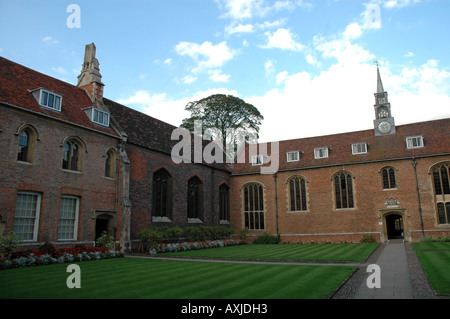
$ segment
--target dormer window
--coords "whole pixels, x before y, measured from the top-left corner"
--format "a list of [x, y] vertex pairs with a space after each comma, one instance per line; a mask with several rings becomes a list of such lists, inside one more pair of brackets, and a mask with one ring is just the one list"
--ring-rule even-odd
[[263, 165], [263, 156], [261, 155], [256, 155], [251, 157], [251, 162], [252, 166], [259, 165]]
[[406, 144], [408, 149], [412, 149], [425, 147], [424, 146], [423, 137], [421, 136], [414, 136], [410, 137], [407, 137], [406, 140]]
[[314, 155], [315, 159], [329, 158], [328, 157], [328, 147], [321, 147], [319, 148], [315, 148], [314, 151]]
[[33, 95], [41, 106], [51, 109], [55, 111], [61, 111], [62, 101], [62, 96], [51, 91], [41, 88], [36, 90], [32, 91]]
[[292, 151], [287, 153], [287, 162], [292, 162], [299, 161], [300, 157], [300, 152], [298, 151]]
[[110, 116], [109, 112], [93, 107], [84, 110], [88, 116], [91, 120], [93, 122], [100, 125], [108, 127], [109, 125], [110, 120]]
[[352, 153], [353, 155], [362, 154], [366, 154], [367, 152], [367, 143], [354, 143], [356, 144], [352, 144]]

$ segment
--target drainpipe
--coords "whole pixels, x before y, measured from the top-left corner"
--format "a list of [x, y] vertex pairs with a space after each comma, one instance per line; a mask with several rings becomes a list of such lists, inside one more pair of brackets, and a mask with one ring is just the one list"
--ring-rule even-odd
[[279, 235], [278, 220], [278, 205], [277, 188], [277, 173], [274, 174], [275, 192], [275, 199], [276, 217], [276, 232], [277, 236]]
[[416, 188], [418, 199], [419, 211], [421, 223], [422, 237], [422, 241], [424, 237], [425, 237], [423, 219], [422, 214], [422, 210], [420, 196], [420, 192], [418, 183], [417, 170], [416, 168], [417, 164], [415, 158], [412, 158], [412, 162], [411, 163], [414, 169], [415, 179], [416, 184]]

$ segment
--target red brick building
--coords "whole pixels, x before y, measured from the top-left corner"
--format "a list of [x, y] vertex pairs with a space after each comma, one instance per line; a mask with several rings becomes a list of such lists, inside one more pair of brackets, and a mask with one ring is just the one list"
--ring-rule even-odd
[[50, 241], [61, 245], [77, 243], [92, 243], [102, 231], [107, 231], [122, 244], [129, 239], [127, 222], [124, 215], [126, 208], [123, 203], [124, 190], [121, 181], [126, 178], [125, 167], [121, 159], [123, 139], [118, 128], [114, 125], [103, 103], [101, 94], [103, 86], [98, 70], [88, 65], [95, 53], [95, 46], [86, 51], [85, 63], [81, 74], [83, 78], [77, 87], [40, 73], [0, 57], [0, 146], [3, 151], [3, 159], [0, 163], [0, 216], [3, 234], [13, 231], [23, 239], [24, 244], [35, 245]]
[[[179, 226], [196, 225], [229, 225], [229, 181], [230, 169], [227, 164], [209, 164], [204, 162], [174, 163], [171, 154], [172, 148], [179, 141], [170, 139], [175, 127], [102, 97], [103, 89], [95, 45], [91, 44], [86, 46], [84, 61], [77, 87], [40, 73], [0, 57], [0, 147], [4, 152], [0, 167], [0, 235], [13, 231], [22, 238], [25, 245], [32, 246], [50, 242], [57, 245], [80, 243], [92, 244], [104, 230], [115, 237], [118, 249], [129, 249], [139, 230], [157, 225]], [[207, 145], [208, 141], [202, 140], [201, 149]]]
[[[374, 129], [363, 131], [269, 143], [265, 152], [264, 145], [247, 145], [231, 168], [228, 164], [196, 159], [196, 137], [187, 132], [191, 157], [182, 161], [171, 153], [180, 140], [172, 135], [178, 128], [103, 97], [103, 85], [94, 44], [86, 45], [84, 62], [76, 87], [0, 57], [0, 149], [4, 150], [0, 168], [0, 235], [13, 231], [21, 237], [26, 245], [40, 245], [48, 241], [58, 246], [79, 243], [92, 244], [102, 231], [106, 231], [115, 237], [118, 249], [128, 250], [141, 229], [156, 226], [229, 225], [238, 233], [247, 227], [252, 237], [265, 233], [279, 234], [285, 242], [359, 242], [366, 234], [382, 242], [398, 236], [408, 240], [419, 240], [424, 236], [450, 235], [450, 119], [396, 126], [379, 73], [376, 93]], [[203, 153], [212, 143], [201, 139], [199, 150]]]
[[[231, 202], [231, 225], [236, 230], [248, 228], [250, 237], [265, 233], [278, 234], [284, 242], [358, 242], [365, 236], [371, 236], [381, 243], [391, 238], [403, 238], [408, 241], [419, 241], [424, 237], [450, 236], [450, 197], [449, 178], [450, 156], [450, 119], [440, 120], [396, 126], [392, 116], [387, 94], [384, 90], [379, 73], [376, 93], [374, 129], [349, 133], [290, 140], [258, 145], [258, 150], [252, 152], [248, 144], [233, 170], [231, 181], [231, 198], [239, 199]], [[275, 166], [271, 173], [261, 174], [261, 167]]]

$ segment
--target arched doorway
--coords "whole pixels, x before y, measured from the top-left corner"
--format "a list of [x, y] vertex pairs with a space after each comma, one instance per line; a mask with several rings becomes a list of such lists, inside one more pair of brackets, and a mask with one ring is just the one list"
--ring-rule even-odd
[[397, 214], [390, 214], [385, 217], [386, 219], [386, 225], [387, 235], [388, 239], [404, 239], [404, 229], [403, 218], [401, 215]]

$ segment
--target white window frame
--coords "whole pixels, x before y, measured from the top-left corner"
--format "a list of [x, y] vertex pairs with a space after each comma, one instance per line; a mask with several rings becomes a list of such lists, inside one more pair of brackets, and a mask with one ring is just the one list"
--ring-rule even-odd
[[[298, 151], [289, 151], [291, 152], [287, 152], [287, 162], [295, 162], [300, 160], [300, 152]], [[293, 156], [293, 159], [289, 157], [292, 156]]]
[[406, 138], [406, 143], [407, 149], [412, 149], [423, 148], [424, 146], [423, 136], [419, 136], [411, 136]]
[[[97, 108], [93, 108], [92, 111], [92, 121], [97, 124], [104, 126], [109, 127], [110, 118], [110, 114], [107, 112]], [[102, 120], [98, 120], [101, 116]]]
[[[62, 103], [62, 96], [51, 91], [43, 89], [40, 89], [39, 98], [39, 104], [44, 107], [52, 110], [60, 112], [61, 111]], [[48, 96], [50, 95], [54, 96], [53, 97], [53, 101], [52, 105], [49, 105], [48, 102]], [[47, 94], [47, 103], [43, 103], [43, 99], [44, 93]], [[58, 105], [56, 105], [56, 100], [58, 99], [59, 101]]]
[[255, 155], [251, 157], [251, 162], [252, 166], [263, 165], [264, 160], [263, 155]]
[[[79, 214], [79, 210], [80, 198], [76, 196], [67, 195], [63, 195], [62, 197], [61, 195], [60, 209], [58, 221], [58, 241], [70, 241], [77, 240]], [[72, 220], [72, 218], [61, 218], [61, 213], [62, 203], [63, 199], [74, 199], [76, 200], [75, 205], [75, 215], [73, 219], [73, 224], [74, 222], [73, 229], [73, 237], [71, 238], [61, 238], [62, 233], [60, 230], [61, 224], [61, 220], [65, 220], [69, 219]]]
[[314, 149], [314, 155], [315, 159], [329, 158], [328, 157], [329, 150], [328, 147], [319, 147]]
[[[17, 195], [19, 198], [19, 195], [25, 195], [36, 196], [36, 207], [34, 208], [35, 212], [34, 217], [22, 216], [17, 217], [17, 198], [16, 201], [16, 205], [14, 219], [14, 229], [16, 229], [17, 223], [16, 225], [16, 220], [19, 219], [29, 219], [34, 218], [33, 233], [33, 238], [31, 239], [22, 239], [23, 242], [35, 242], [37, 241], [39, 226], [40, 209], [41, 205], [41, 193], [23, 191], [19, 191]], [[14, 230], [15, 234], [20, 236], [20, 233], [15, 230]]]
[[356, 143], [352, 144], [352, 155], [365, 154], [367, 154], [367, 143], [363, 142], [361, 143]]

